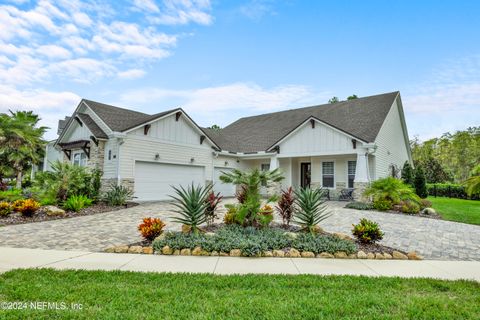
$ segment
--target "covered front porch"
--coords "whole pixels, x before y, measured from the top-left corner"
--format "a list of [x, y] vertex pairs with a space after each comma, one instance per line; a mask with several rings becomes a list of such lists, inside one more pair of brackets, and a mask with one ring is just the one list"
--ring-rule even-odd
[[[272, 187], [278, 191], [279, 188], [285, 189], [291, 186], [295, 188], [303, 187], [320, 188], [325, 188], [329, 190], [331, 200], [337, 200], [342, 190], [347, 189], [354, 189], [354, 197], [358, 199], [365, 187], [370, 181], [374, 179], [374, 156], [365, 152], [358, 152], [347, 154], [311, 155], [291, 157], [279, 154], [269, 157], [245, 160], [245, 165], [250, 168], [257, 168], [263, 170], [272, 170], [279, 167], [283, 173], [285, 178], [280, 185]], [[265, 193], [269, 193], [265, 188]]]

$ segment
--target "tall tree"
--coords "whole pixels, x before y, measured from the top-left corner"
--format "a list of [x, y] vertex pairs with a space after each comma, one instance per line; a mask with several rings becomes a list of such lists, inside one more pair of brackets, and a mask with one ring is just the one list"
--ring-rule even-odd
[[335, 96], [333, 97], [327, 101], [331, 104], [336, 103], [340, 101], [338, 97]]
[[418, 166], [415, 170], [415, 174], [414, 185], [416, 194], [421, 198], [426, 198], [428, 195], [426, 184], [426, 180], [424, 172], [422, 167]]
[[353, 94], [349, 96], [348, 95], [347, 100], [353, 100], [358, 98], [359, 97], [355, 94]]
[[214, 124], [208, 128], [216, 131], [221, 130], [221, 127], [219, 125], [215, 124]]
[[403, 169], [402, 167], [401, 177], [404, 182], [405, 183], [413, 187], [414, 185], [414, 172], [412, 167], [408, 161], [407, 160], [404, 164]]
[[45, 144], [43, 136], [48, 127], [38, 126], [40, 118], [31, 111], [20, 111], [14, 112], [10, 111], [10, 114], [0, 114], [0, 157], [3, 157], [15, 173], [16, 179], [16, 187], [20, 189], [22, 180], [23, 173], [28, 167], [41, 161], [43, 148]]

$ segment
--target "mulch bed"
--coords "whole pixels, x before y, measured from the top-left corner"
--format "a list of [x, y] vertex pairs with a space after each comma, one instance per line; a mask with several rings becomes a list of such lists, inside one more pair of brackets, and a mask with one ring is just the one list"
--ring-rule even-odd
[[98, 203], [91, 206], [83, 209], [79, 212], [75, 212], [67, 211], [64, 215], [50, 216], [45, 213], [41, 208], [31, 217], [25, 217], [18, 213], [13, 213], [5, 217], [0, 217], [0, 225], [11, 225], [31, 223], [38, 222], [54, 220], [71, 218], [98, 214], [116, 211], [123, 209], [130, 208], [138, 205], [138, 203], [130, 202], [123, 206], [109, 206], [104, 203]]
[[[392, 255], [393, 251], [397, 251], [402, 253], [406, 255], [408, 253], [402, 250], [393, 248], [376, 243], [372, 244], [366, 244], [356, 241], [354, 241], [357, 247], [357, 252], [360, 251], [375, 253], [388, 253]], [[271, 223], [270, 227], [282, 229], [289, 232], [295, 232], [301, 229], [297, 226], [291, 225], [287, 227], [282, 224], [278, 223]], [[206, 232], [214, 232], [218, 229], [224, 226], [224, 223], [216, 223], [209, 226], [202, 228]], [[129, 244], [129, 246], [140, 246], [145, 247], [152, 246], [152, 241], [147, 240], [143, 240], [138, 242]], [[322, 231], [320, 234], [323, 235], [330, 236], [333, 234], [328, 232]]]

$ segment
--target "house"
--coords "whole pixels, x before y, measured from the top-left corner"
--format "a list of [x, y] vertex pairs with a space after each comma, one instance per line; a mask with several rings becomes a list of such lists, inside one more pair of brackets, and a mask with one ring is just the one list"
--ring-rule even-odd
[[[387, 176], [392, 173], [392, 168], [399, 168], [407, 161], [412, 162], [408, 136], [400, 93], [393, 92], [346, 101], [283, 111], [242, 118], [219, 130], [203, 128], [197, 125], [183, 109], [177, 108], [151, 115], [83, 99], [71, 116], [60, 122], [59, 136], [53, 146], [62, 154], [63, 161], [69, 161], [76, 165], [100, 168], [103, 172], [102, 185], [121, 184], [133, 189], [138, 200], [164, 200], [172, 193], [171, 185], [204, 184], [214, 183], [214, 189], [226, 196], [234, 196], [235, 186], [221, 183], [219, 179], [220, 173], [237, 168], [241, 169], [256, 168], [263, 170], [280, 168], [286, 177], [281, 184], [273, 187], [328, 187], [333, 195], [343, 188], [355, 188], [357, 196], [370, 181]], [[55, 158], [50, 148], [46, 156]], [[48, 167], [49, 157], [44, 163]]]

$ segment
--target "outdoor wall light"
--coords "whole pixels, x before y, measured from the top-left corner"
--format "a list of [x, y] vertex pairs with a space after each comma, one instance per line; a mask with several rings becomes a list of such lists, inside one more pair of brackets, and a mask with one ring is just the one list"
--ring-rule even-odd
[[228, 166], [229, 162], [228, 164], [228, 161], [225, 161], [225, 166]]
[[159, 153], [156, 153], [155, 156], [155, 160], [159, 160], [160, 158], [160, 157]]
[[190, 159], [191, 164], [192, 163], [196, 160], [192, 157], [191, 159]]

